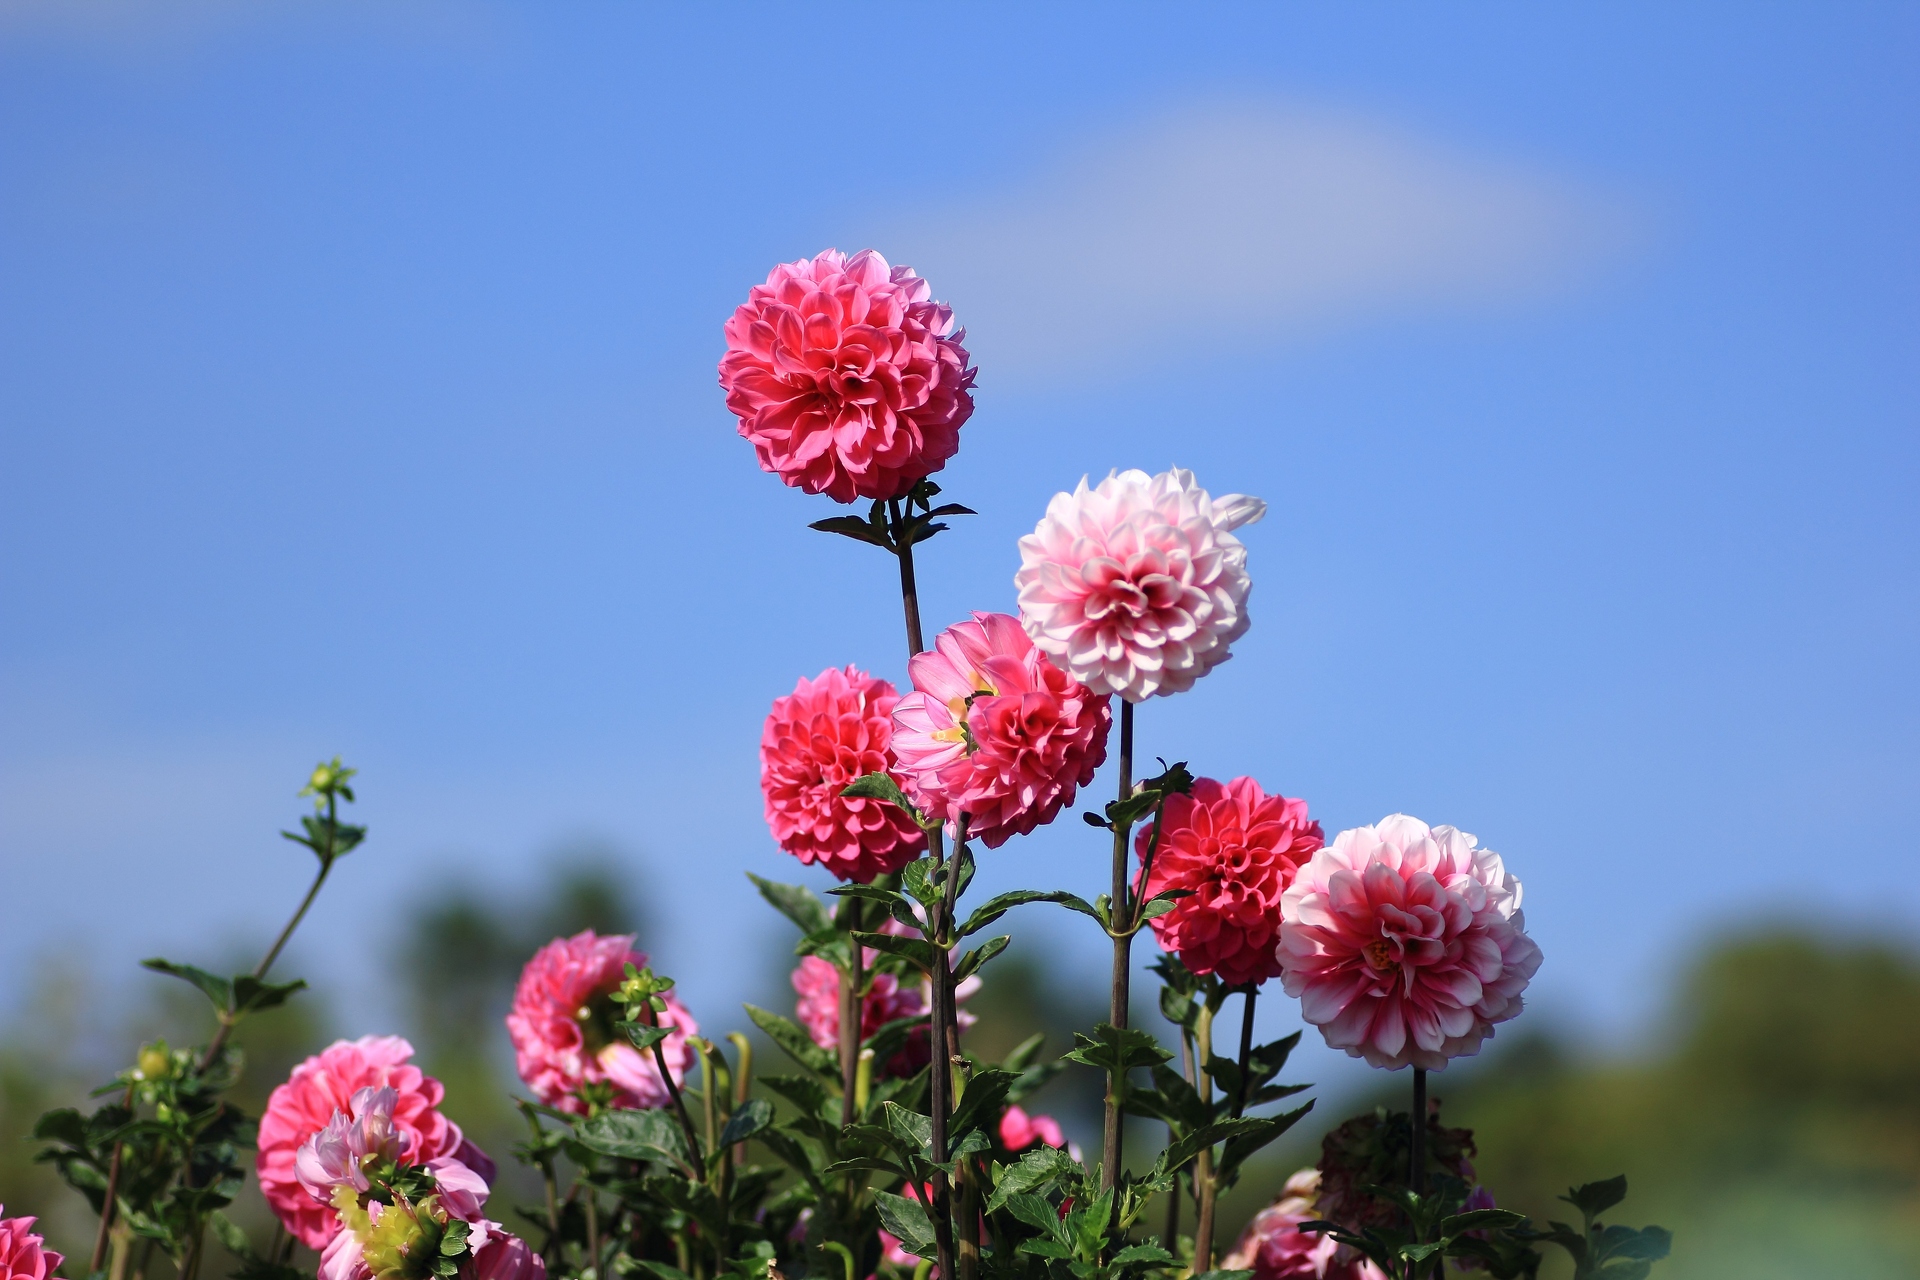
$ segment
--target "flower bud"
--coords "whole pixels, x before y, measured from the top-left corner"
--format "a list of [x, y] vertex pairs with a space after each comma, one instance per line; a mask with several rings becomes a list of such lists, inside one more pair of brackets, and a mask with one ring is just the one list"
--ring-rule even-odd
[[136, 1078], [147, 1081], [165, 1080], [171, 1073], [173, 1062], [172, 1055], [166, 1042], [162, 1039], [142, 1046], [136, 1058]]

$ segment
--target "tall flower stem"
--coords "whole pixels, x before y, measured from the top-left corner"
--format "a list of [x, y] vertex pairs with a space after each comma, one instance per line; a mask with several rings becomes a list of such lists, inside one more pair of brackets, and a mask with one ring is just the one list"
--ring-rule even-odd
[[[954, 853], [948, 866], [935, 949], [935, 987], [943, 994], [937, 1009], [941, 1026], [937, 1035], [931, 1077], [947, 1079], [949, 1107], [958, 1104], [959, 1085], [957, 1071], [962, 1060], [959, 1053], [956, 1002], [949, 958], [957, 925], [957, 901], [970, 856], [967, 848], [968, 816], [963, 813], [958, 820]], [[975, 1197], [963, 1171], [958, 1186], [949, 1188], [949, 1201], [958, 1224], [956, 1252], [959, 1270], [942, 1274], [955, 1274], [959, 1280], [975, 1280], [979, 1261], [978, 1214]], [[941, 1121], [942, 1138], [934, 1143], [936, 1160], [946, 1159], [946, 1120]]]
[[[863, 965], [863, 947], [849, 935], [849, 963], [841, 978], [839, 1021], [839, 1050], [841, 1061], [843, 1092], [841, 1122], [843, 1127], [853, 1125], [857, 1117], [857, 1077], [864, 1018]], [[850, 911], [849, 933], [862, 927], [861, 899], [847, 899]]]
[[1243, 1012], [1238, 1055], [1238, 1070], [1239, 1074], [1236, 1097], [1231, 1112], [1232, 1117], [1237, 1119], [1242, 1115], [1247, 1101], [1249, 1072], [1255, 1004], [1258, 992], [1257, 987], [1250, 985], [1245, 989], [1243, 1000]]
[[[1127, 1028], [1130, 993], [1130, 955], [1132, 936], [1132, 913], [1128, 900], [1128, 847], [1130, 823], [1118, 822], [1113, 824], [1112, 885], [1110, 912], [1113, 953], [1109, 1023], [1117, 1028]], [[1115, 1068], [1110, 1074], [1104, 1110], [1101, 1187], [1104, 1192], [1116, 1186], [1122, 1165], [1124, 1072]], [[1123, 801], [1131, 797], [1134, 724], [1134, 705], [1121, 699], [1118, 798]]]
[[[911, 541], [896, 534], [895, 541], [898, 561], [906, 631], [910, 658], [922, 652], [924, 648]], [[904, 518], [899, 502], [889, 503], [893, 528], [898, 530], [903, 526]]]
[[[1192, 1175], [1198, 1203], [1192, 1272], [1201, 1273], [1212, 1269], [1217, 1191], [1213, 1174], [1213, 1152], [1210, 1146], [1202, 1149], [1197, 1157]], [[1196, 1021], [1197, 1089], [1204, 1113], [1210, 1115], [1212, 1106], [1211, 1077], [1206, 1067], [1212, 1056], [1212, 1025], [1217, 997], [1211, 992]]]
[[1426, 1070], [1416, 1066], [1413, 1071], [1410, 1154], [1409, 1189], [1418, 1194], [1425, 1194], [1425, 1152], [1428, 1108]]

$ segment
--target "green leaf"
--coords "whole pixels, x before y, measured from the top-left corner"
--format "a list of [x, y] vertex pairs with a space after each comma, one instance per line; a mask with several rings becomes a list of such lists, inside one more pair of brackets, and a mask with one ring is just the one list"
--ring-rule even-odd
[[998, 1120], [1006, 1093], [1019, 1077], [1018, 1073], [997, 1069], [978, 1070], [967, 1083], [960, 1103], [949, 1121], [949, 1133], [962, 1134], [974, 1126], [984, 1127]]
[[[1153, 1264], [1170, 1263], [1174, 1261], [1173, 1255], [1157, 1245], [1143, 1244], [1128, 1245], [1114, 1254], [1110, 1260], [1109, 1265], [1115, 1267], [1137, 1264]], [[1250, 1276], [1252, 1271], [1243, 1273]]]
[[1034, 902], [1060, 901], [1060, 894], [1028, 890], [1020, 890], [995, 895], [969, 915], [956, 934], [956, 938], [963, 938], [981, 930], [1000, 918], [1014, 907]]
[[892, 551], [894, 548], [884, 532], [876, 533], [868, 521], [855, 516], [839, 516], [811, 522], [808, 527], [815, 530], [837, 534]]
[[1191, 1280], [1250, 1280], [1253, 1274], [1253, 1270], [1234, 1269], [1218, 1269], [1192, 1275]]
[[1622, 1202], [1627, 1194], [1627, 1180], [1624, 1174], [1610, 1179], [1585, 1184], [1570, 1190], [1569, 1194], [1558, 1198], [1575, 1206], [1590, 1222], [1606, 1210]]
[[1062, 891], [1057, 891], [1041, 895], [1033, 900], [1052, 902], [1094, 919], [1100, 923], [1104, 928], [1108, 926], [1108, 915], [1076, 895]]
[[1170, 891], [1150, 899], [1142, 908], [1140, 917], [1143, 922], [1152, 920], [1169, 913], [1177, 906], [1177, 898], [1186, 894], [1181, 891]]
[[1240, 1167], [1250, 1157], [1288, 1131], [1313, 1108], [1314, 1102], [1310, 1101], [1303, 1106], [1292, 1111], [1268, 1117], [1254, 1117], [1259, 1126], [1230, 1137], [1225, 1145], [1219, 1167], [1222, 1174], [1229, 1174]]
[[1266, 1118], [1242, 1117], [1216, 1121], [1184, 1135], [1167, 1146], [1156, 1162], [1156, 1168], [1169, 1173], [1177, 1171], [1198, 1155], [1201, 1150], [1221, 1141], [1262, 1128], [1270, 1122]]
[[834, 1054], [816, 1044], [807, 1033], [790, 1019], [752, 1005], [744, 1005], [750, 1019], [784, 1051], [802, 1066], [839, 1081], [839, 1062]]
[[1498, 1230], [1516, 1227], [1527, 1221], [1524, 1215], [1511, 1211], [1496, 1208], [1470, 1211], [1442, 1219], [1438, 1226], [1439, 1233], [1444, 1236], [1451, 1236], [1474, 1230]]
[[1008, 1054], [1001, 1064], [1004, 1069], [1017, 1072], [1024, 1072], [1034, 1065], [1044, 1049], [1047, 1037], [1045, 1032], [1036, 1032], [1018, 1044]]
[[923, 821], [922, 816], [895, 780], [885, 772], [875, 772], [861, 776], [841, 789], [840, 795], [844, 798], [870, 798], [893, 804], [907, 813], [918, 823]]
[[748, 872], [748, 877], [755, 885], [765, 900], [800, 927], [804, 935], [809, 935], [832, 929], [832, 921], [825, 907], [811, 891], [803, 886], [783, 884], [766, 880]]
[[256, 1256], [246, 1233], [221, 1212], [217, 1210], [207, 1215], [206, 1221], [221, 1244], [238, 1259], [251, 1260]]
[[934, 1228], [926, 1208], [914, 1199], [889, 1192], [875, 1192], [875, 1206], [883, 1226], [898, 1239], [907, 1252], [922, 1256], [934, 1253], [936, 1249]]
[[927, 973], [933, 972], [941, 954], [938, 948], [923, 939], [898, 937], [890, 934], [855, 931], [851, 936], [858, 943], [870, 949], [905, 958]]
[[643, 1055], [649, 1053], [653, 1046], [665, 1040], [672, 1034], [673, 1028], [668, 1026], [656, 1026], [630, 1021], [620, 1021], [615, 1025]]
[[306, 981], [301, 979], [282, 984], [269, 983], [250, 975], [237, 975], [230, 981], [235, 1013], [259, 1012], [283, 1005], [292, 994], [308, 987]]
[[1095, 1027], [1093, 1038], [1080, 1033], [1075, 1034], [1076, 1048], [1065, 1055], [1066, 1059], [1112, 1073], [1117, 1072], [1123, 1074], [1136, 1068], [1151, 1067], [1167, 1061], [1172, 1057], [1151, 1034], [1134, 1028], [1117, 1028], [1108, 1023], [1100, 1023]]
[[896, 1138], [903, 1151], [917, 1156], [923, 1155], [931, 1145], [932, 1135], [932, 1123], [931, 1118], [909, 1110], [892, 1102], [886, 1102], [882, 1108], [888, 1132]]
[[576, 1138], [587, 1148], [600, 1154], [621, 1158], [660, 1161], [688, 1166], [691, 1158], [677, 1120], [664, 1109], [608, 1111], [581, 1122], [576, 1128]]
[[1080, 1166], [1064, 1151], [1043, 1145], [1023, 1154], [1013, 1165], [1004, 1167], [999, 1180], [985, 1206], [985, 1211], [990, 1214], [1007, 1206], [1013, 1197], [1032, 1192], [1051, 1183], [1074, 1180], [1082, 1173]]
[[739, 1107], [727, 1121], [718, 1139], [717, 1146], [722, 1149], [752, 1138], [770, 1126], [775, 1118], [772, 1104], [763, 1098], [751, 1098]]
[[226, 1014], [232, 1010], [233, 986], [229, 980], [190, 965], [174, 963], [163, 958], [151, 958], [141, 962], [144, 968], [188, 981], [202, 992], [213, 1004], [219, 1013]]
[[933, 883], [934, 862], [929, 856], [908, 864], [901, 872], [901, 888], [917, 901], [930, 913], [943, 899], [941, 889]]
[[1056, 1239], [1064, 1237], [1065, 1230], [1058, 1211], [1052, 1203], [1041, 1196], [1025, 1192], [994, 1196], [1016, 1219]]
[[1609, 1225], [1594, 1232], [1595, 1254], [1600, 1259], [1624, 1258], [1654, 1261], [1667, 1257], [1671, 1247], [1671, 1233], [1662, 1227], [1652, 1226], [1637, 1230], [1619, 1225]]
[[987, 962], [1007, 948], [1011, 941], [1011, 936], [1003, 935], [991, 939], [982, 945], [967, 952], [953, 970], [952, 978], [955, 983], [963, 981], [983, 967]]

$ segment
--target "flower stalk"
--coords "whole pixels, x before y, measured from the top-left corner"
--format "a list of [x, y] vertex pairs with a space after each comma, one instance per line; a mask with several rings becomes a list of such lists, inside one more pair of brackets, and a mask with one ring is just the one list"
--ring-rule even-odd
[[[1130, 949], [1134, 931], [1133, 912], [1129, 904], [1128, 847], [1131, 823], [1123, 819], [1113, 822], [1112, 884], [1111, 907], [1113, 953], [1110, 990], [1110, 1024], [1119, 1029], [1127, 1028], [1130, 996]], [[1122, 1166], [1124, 1071], [1116, 1068], [1110, 1072], [1103, 1117], [1102, 1191], [1115, 1187]], [[1120, 744], [1118, 760], [1118, 801], [1131, 799], [1134, 722], [1134, 703], [1123, 699], [1120, 705]]]

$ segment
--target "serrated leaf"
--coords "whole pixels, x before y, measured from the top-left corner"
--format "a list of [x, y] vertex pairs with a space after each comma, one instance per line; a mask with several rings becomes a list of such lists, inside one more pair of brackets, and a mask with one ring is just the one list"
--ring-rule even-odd
[[834, 1054], [816, 1044], [809, 1035], [790, 1019], [752, 1005], [744, 1005], [749, 1018], [781, 1048], [803, 1066], [837, 1082], [839, 1078], [839, 1063]]
[[882, 1110], [888, 1132], [908, 1151], [916, 1155], [923, 1155], [931, 1145], [932, 1135], [932, 1118], [911, 1111], [892, 1102], [883, 1104]]
[[931, 912], [942, 900], [941, 890], [933, 882], [934, 861], [930, 857], [925, 857], [908, 864], [901, 872], [901, 885], [903, 890], [922, 905], [923, 909]]
[[934, 1228], [927, 1210], [915, 1199], [889, 1192], [875, 1192], [875, 1207], [883, 1226], [898, 1239], [907, 1252], [922, 1256], [935, 1252], [936, 1245]]
[[832, 929], [832, 921], [825, 907], [811, 891], [803, 886], [785, 884], [769, 881], [748, 872], [748, 877], [755, 885], [764, 899], [800, 927], [803, 934], [809, 935]]
[[580, 1122], [575, 1129], [576, 1140], [593, 1152], [618, 1158], [649, 1160], [689, 1165], [690, 1157], [684, 1135], [675, 1118], [663, 1109], [610, 1110]]
[[716, 1145], [721, 1149], [743, 1142], [759, 1134], [772, 1124], [774, 1117], [773, 1105], [764, 1098], [751, 1098], [744, 1103], [730, 1116], [722, 1130]]
[[1027, 1192], [1018, 1192], [995, 1197], [1016, 1219], [1056, 1239], [1063, 1238], [1065, 1233], [1059, 1213], [1053, 1204], [1043, 1197]]
[[[1136, 1244], [1123, 1248], [1113, 1255], [1109, 1261], [1110, 1266], [1117, 1267], [1135, 1264], [1170, 1263], [1174, 1260], [1172, 1255], [1158, 1245]], [[1251, 1275], [1250, 1271], [1243, 1274]]]
[[1066, 1059], [1112, 1073], [1117, 1071], [1123, 1074], [1136, 1068], [1149, 1067], [1168, 1061], [1172, 1057], [1151, 1034], [1134, 1028], [1118, 1028], [1103, 1022], [1095, 1026], [1093, 1036], [1075, 1032], [1076, 1048], [1065, 1055]]
[[1022, 1154], [1018, 1161], [1003, 1168], [999, 1180], [985, 1207], [986, 1213], [998, 1212], [1014, 1196], [1027, 1193], [1056, 1181], [1076, 1178], [1082, 1172], [1079, 1165], [1065, 1152], [1056, 1148], [1041, 1146]]

